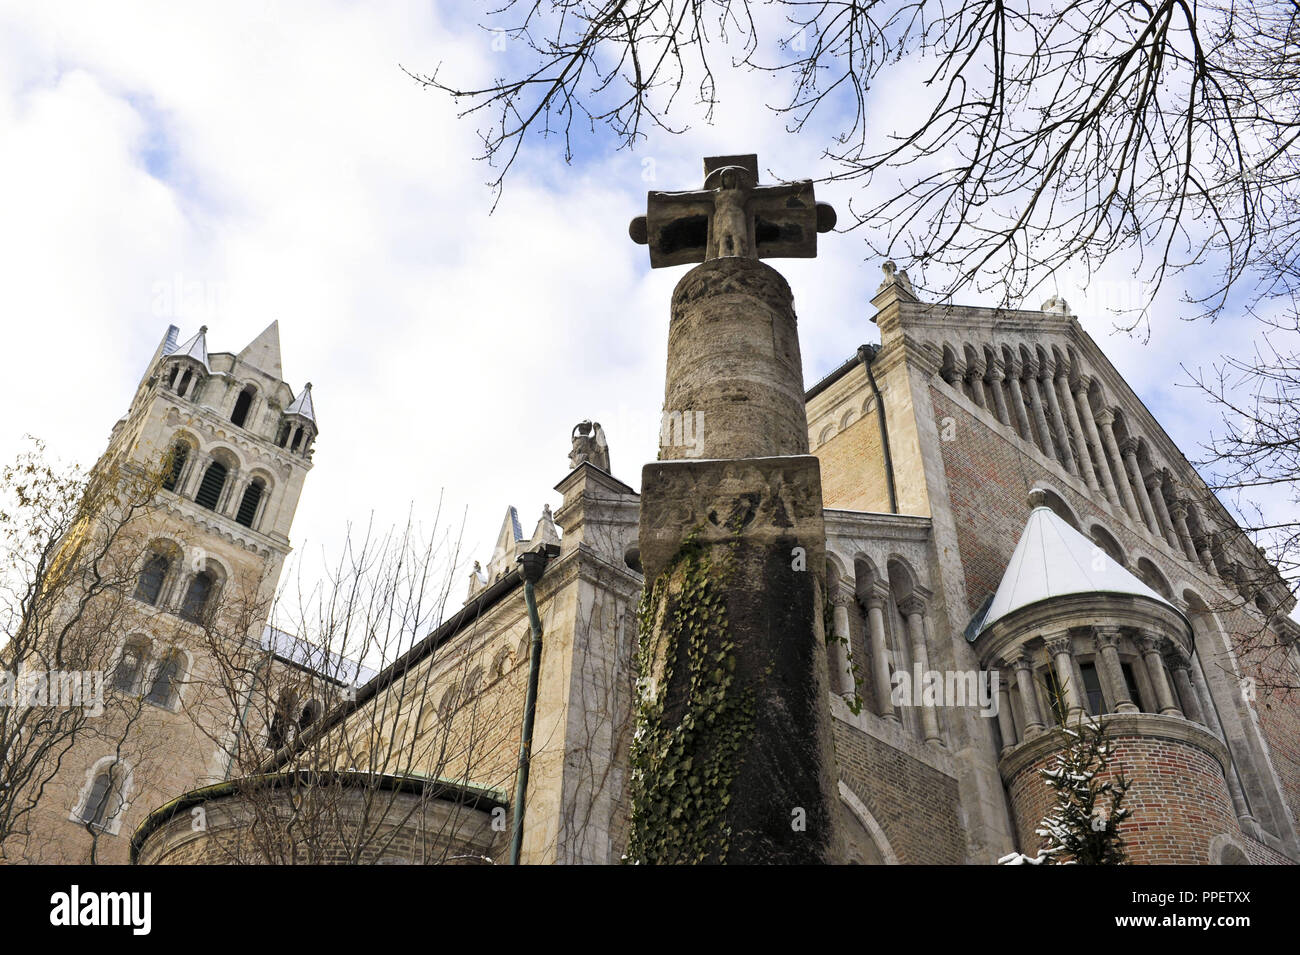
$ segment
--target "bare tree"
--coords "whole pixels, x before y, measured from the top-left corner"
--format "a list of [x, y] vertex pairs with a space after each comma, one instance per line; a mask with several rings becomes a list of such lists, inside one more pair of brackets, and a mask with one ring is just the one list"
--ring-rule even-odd
[[120, 743], [121, 713], [105, 713], [105, 709], [124, 709], [128, 726], [140, 702], [104, 694], [104, 678], [133, 610], [132, 595], [148, 545], [147, 526], [166, 467], [152, 473], [112, 459], [104, 459], [89, 474], [59, 468], [46, 459], [43, 445], [37, 443], [0, 471], [0, 681], [5, 696], [0, 702], [0, 859], [28, 835], [31, 818], [65, 759], [79, 740], [97, 738], [110, 749]]
[[[1118, 254], [1136, 255], [1152, 294], [1169, 274], [1212, 266], [1219, 276], [1188, 295], [1201, 313], [1219, 314], [1244, 278], [1259, 296], [1294, 291], [1300, 220], [1296, 207], [1300, 10], [1293, 2], [1117, 3], [1089, 0], [1059, 5], [976, 0], [940, 5], [920, 0], [825, 0], [757, 5], [743, 0], [511, 0], [489, 12], [483, 27], [512, 52], [507, 72], [486, 85], [468, 86], [435, 72], [413, 77], [466, 103], [464, 114], [480, 118], [484, 156], [495, 164], [498, 187], [528, 138], [555, 136], [571, 156], [574, 135], [602, 129], [624, 147], [635, 146], [653, 128], [679, 132], [690, 118], [668, 120], [691, 97], [705, 121], [720, 104], [716, 70], [741, 68], [788, 77], [791, 95], [771, 107], [789, 118], [790, 131], [825, 139], [825, 178], [858, 186], [850, 227], [863, 230], [872, 253], [905, 257], [945, 295], [974, 281], [1017, 302], [1069, 264], [1096, 266]], [[909, 89], [908, 125], [893, 131], [874, 119], [870, 89], [906, 64], [919, 65], [924, 88]]]

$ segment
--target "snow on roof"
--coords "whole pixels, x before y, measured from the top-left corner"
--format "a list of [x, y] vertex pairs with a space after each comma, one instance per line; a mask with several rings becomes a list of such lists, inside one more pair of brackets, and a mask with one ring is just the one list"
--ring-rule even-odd
[[334, 653], [289, 633], [267, 625], [262, 633], [262, 649], [269, 651], [282, 658], [329, 679], [355, 686], [363, 685], [376, 676], [378, 672], [340, 654]]
[[1124, 594], [1144, 597], [1171, 607], [1170, 602], [1150, 588], [1045, 505], [1033, 509], [979, 629], [982, 633], [998, 620], [1032, 604], [1064, 595], [1090, 593]]

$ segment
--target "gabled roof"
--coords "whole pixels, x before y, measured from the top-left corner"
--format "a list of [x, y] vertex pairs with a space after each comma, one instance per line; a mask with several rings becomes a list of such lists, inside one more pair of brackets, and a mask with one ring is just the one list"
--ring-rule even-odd
[[1149, 587], [1046, 506], [1038, 506], [1033, 509], [979, 629], [982, 633], [998, 620], [1032, 604], [1070, 594], [1099, 593], [1140, 596], [1171, 607], [1170, 602]]
[[309, 381], [302, 391], [285, 410], [285, 414], [297, 414], [315, 423], [314, 408], [312, 396], [312, 385]]
[[200, 327], [198, 333], [169, 353], [172, 356], [187, 356], [200, 362], [205, 368], [209, 368], [208, 361], [208, 353], [206, 345], [206, 337], [207, 325]]
[[237, 355], [238, 359], [279, 379], [283, 378], [277, 319], [269, 325]]

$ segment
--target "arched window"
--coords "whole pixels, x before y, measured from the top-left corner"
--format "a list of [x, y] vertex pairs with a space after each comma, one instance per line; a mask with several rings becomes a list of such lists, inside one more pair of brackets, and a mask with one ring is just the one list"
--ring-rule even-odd
[[187, 368], [182, 376], [179, 384], [176, 389], [176, 393], [181, 397], [184, 397], [192, 379], [192, 371]]
[[228, 472], [227, 466], [219, 461], [212, 461], [205, 473], [195, 496], [195, 502], [202, 507], [212, 510], [217, 508], [227, 478]]
[[148, 656], [148, 641], [142, 638], [130, 638], [124, 646], [113, 676], [113, 685], [115, 689], [127, 693], [136, 693]]
[[240, 524], [251, 528], [263, 496], [265, 484], [260, 479], [255, 479], [246, 487], [237, 512], [236, 521]]
[[193, 576], [180, 611], [182, 617], [193, 622], [202, 622], [206, 614], [215, 583], [214, 576], [208, 571], [203, 571]]
[[437, 713], [432, 704], [426, 704], [421, 711], [417, 724], [417, 736], [423, 736], [435, 725]]
[[283, 448], [287, 444], [291, 427], [288, 422], [282, 422], [279, 429], [275, 443], [279, 447]]
[[257, 390], [251, 384], [242, 390], [236, 400], [230, 420], [237, 426], [244, 427]]
[[443, 717], [448, 717], [453, 713], [458, 701], [458, 688], [455, 686], [450, 686], [444, 693], [440, 700], [438, 707], [438, 714]]
[[174, 702], [182, 672], [184, 659], [180, 651], [173, 650], [164, 657], [155, 673], [146, 699], [149, 703], [163, 707], [170, 707]]
[[297, 452], [299, 448], [303, 435], [303, 430], [300, 426], [294, 429], [292, 441], [290, 445], [289, 450], [293, 452]]
[[112, 772], [105, 771], [96, 776], [81, 813], [81, 818], [84, 824], [102, 828], [107, 820], [112, 817], [111, 805], [115, 800]]
[[1094, 543], [1113, 560], [1121, 566], [1126, 566], [1126, 561], [1122, 547], [1114, 537], [1105, 528], [1095, 523], [1090, 530], [1090, 535]]
[[140, 574], [134, 594], [135, 598], [151, 605], [156, 605], [160, 596], [163, 585], [170, 567], [170, 560], [162, 554], [155, 553], [149, 558]]
[[182, 441], [177, 441], [170, 451], [170, 467], [163, 483], [164, 490], [175, 491], [178, 484], [189, 454], [189, 445]]

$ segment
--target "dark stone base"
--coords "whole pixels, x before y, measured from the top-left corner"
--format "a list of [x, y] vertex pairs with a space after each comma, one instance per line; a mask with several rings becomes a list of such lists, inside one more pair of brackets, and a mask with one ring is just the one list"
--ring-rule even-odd
[[[842, 858], [835, 765], [830, 726], [824, 629], [825, 539], [818, 460], [807, 455], [743, 460], [657, 462], [643, 468], [640, 546], [648, 587], [673, 565], [689, 535], [714, 567], [726, 567], [723, 601], [736, 678], [729, 692], [752, 701], [752, 720], [740, 743], [722, 829], [729, 830], [725, 862], [775, 864], [836, 862]], [[691, 710], [691, 684], [681, 665], [680, 645], [677, 665], [668, 684], [661, 722], [671, 729]], [[670, 591], [664, 598], [670, 609], [680, 597]], [[656, 632], [652, 646], [669, 643]], [[662, 660], [654, 660], [650, 672], [659, 673]]]

